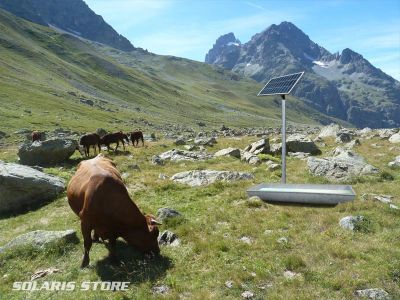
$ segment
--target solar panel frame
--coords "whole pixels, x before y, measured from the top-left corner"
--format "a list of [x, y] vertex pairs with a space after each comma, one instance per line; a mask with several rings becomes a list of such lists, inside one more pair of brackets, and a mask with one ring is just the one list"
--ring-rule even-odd
[[[302, 72], [294, 73], [277, 77], [271, 78], [265, 85], [258, 94], [257, 96], [278, 95], [284, 95], [289, 94], [296, 85], [303, 75], [304, 71]], [[268, 93], [264, 92], [262, 92], [268, 88]], [[284, 80], [282, 82], [282, 79], [287, 79], [286, 81]]]

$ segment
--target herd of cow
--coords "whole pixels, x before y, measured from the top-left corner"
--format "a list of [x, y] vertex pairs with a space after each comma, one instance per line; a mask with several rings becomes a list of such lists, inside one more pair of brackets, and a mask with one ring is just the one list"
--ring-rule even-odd
[[[145, 253], [160, 254], [160, 249], [158, 243], [159, 230], [157, 225], [161, 225], [153, 215], [143, 215], [137, 206], [131, 199], [121, 176], [114, 163], [109, 159], [99, 154], [94, 158], [85, 160], [80, 162], [76, 172], [69, 182], [67, 189], [68, 202], [73, 212], [79, 216], [81, 225], [81, 230], [84, 242], [84, 253], [81, 268], [87, 267], [89, 263], [89, 252], [93, 242], [103, 242], [109, 250], [112, 261], [116, 261], [115, 249], [117, 237], [121, 237], [131, 246]], [[80, 139], [80, 146], [84, 148], [84, 155], [89, 156], [90, 146], [94, 147], [96, 153], [96, 146], [101, 151], [101, 145], [106, 145], [109, 151], [111, 143], [117, 143], [116, 150], [121, 142], [125, 150], [125, 140], [129, 145], [129, 138], [133, 145], [138, 145], [140, 140], [144, 146], [143, 132], [139, 131], [132, 132], [128, 135], [121, 132], [107, 134], [102, 137], [96, 133], [83, 135]], [[33, 131], [32, 136], [32, 141], [41, 140], [45, 137], [39, 131]]]
[[[113, 133], [106, 134], [100, 138], [100, 135], [96, 133], [87, 134], [82, 136], [79, 143], [82, 149], [78, 148], [78, 150], [82, 152], [87, 158], [89, 155], [90, 146], [94, 148], [94, 152], [96, 153], [96, 146], [101, 153], [101, 145], [105, 145], [109, 151], [110, 149], [110, 144], [116, 143], [115, 151], [119, 147], [119, 143], [121, 142], [125, 151], [125, 141], [128, 145], [130, 140], [133, 146], [138, 146], [140, 141], [142, 142], [142, 146], [144, 146], [144, 142], [143, 133], [140, 131], [135, 131], [128, 134], [125, 134], [121, 131]], [[31, 135], [32, 142], [43, 139], [43, 134], [38, 131], [33, 131]]]

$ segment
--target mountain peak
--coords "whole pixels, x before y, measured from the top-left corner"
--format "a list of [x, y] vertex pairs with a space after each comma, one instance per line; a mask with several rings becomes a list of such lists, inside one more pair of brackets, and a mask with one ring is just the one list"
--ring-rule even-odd
[[92, 11], [86, 3], [82, 0], [22, 0], [18, 1], [12, 0], [0, 0], [0, 7], [19, 17], [26, 19], [29, 21], [45, 26], [52, 26], [83, 38], [102, 43], [124, 51], [130, 51], [134, 49], [133, 45], [124, 37], [116, 32], [110, 25], [105, 22], [101, 16]]
[[[221, 65], [225, 68], [232, 68], [238, 57], [239, 56], [241, 43], [235, 36], [234, 33], [231, 32], [223, 35], [218, 38], [213, 46], [206, 55], [205, 60], [206, 63], [212, 64], [216, 63]], [[220, 60], [221, 57], [226, 57], [226, 59]], [[223, 55], [220, 54], [223, 53]]]
[[363, 59], [363, 56], [348, 48], [345, 48], [342, 52], [340, 56], [340, 63], [345, 64], [349, 64], [347, 63], [358, 61]]

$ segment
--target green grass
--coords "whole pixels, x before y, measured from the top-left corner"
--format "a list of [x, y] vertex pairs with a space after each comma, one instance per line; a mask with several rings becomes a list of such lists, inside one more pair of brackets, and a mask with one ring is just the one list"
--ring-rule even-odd
[[[355, 201], [333, 207], [286, 206], [269, 204], [255, 200], [249, 200], [245, 192], [249, 186], [263, 181], [278, 182], [279, 178], [276, 174], [268, 172], [265, 165], [254, 167], [229, 157], [200, 162], [168, 162], [163, 166], [152, 165], [150, 161], [152, 155], [160, 153], [175, 146], [166, 140], [147, 144], [146, 148], [128, 148], [132, 155], [107, 153], [116, 163], [120, 171], [129, 173], [125, 181], [132, 198], [142, 211], [155, 214], [158, 208], [171, 207], [182, 213], [183, 217], [166, 222], [161, 226], [161, 230], [173, 230], [182, 241], [179, 247], [162, 247], [161, 258], [149, 261], [121, 241], [118, 245], [118, 255], [123, 263], [120, 267], [109, 264], [106, 247], [95, 243], [91, 251], [91, 266], [85, 270], [79, 269], [83, 247], [78, 218], [69, 207], [64, 195], [34, 211], [0, 220], [0, 246], [20, 234], [37, 229], [54, 230], [76, 229], [81, 242], [63, 247], [56, 245], [44, 252], [23, 249], [13, 253], [0, 255], [0, 294], [7, 298], [47, 299], [52, 298], [144, 299], [155, 297], [150, 290], [155, 285], [167, 284], [171, 290], [165, 298], [187, 297], [191, 299], [237, 299], [243, 291], [248, 289], [254, 292], [258, 298], [279, 299], [350, 299], [356, 289], [375, 287], [383, 288], [395, 298], [400, 296], [399, 279], [399, 247], [400, 225], [399, 212], [391, 209], [383, 203], [361, 199], [362, 193], [392, 194], [396, 205], [400, 202], [397, 187], [400, 181], [400, 175], [387, 168], [387, 164], [395, 155], [388, 141], [367, 140], [355, 150], [384, 172], [391, 172], [395, 179], [381, 182], [379, 174], [370, 178], [367, 182], [357, 181], [352, 185], [358, 195]], [[121, 280], [130, 282], [129, 292], [80, 291], [56, 293], [44, 291], [31, 293], [10, 291], [13, 282], [29, 280], [31, 274], [40, 268], [57, 267], [62, 272], [53, 274], [37, 281], [75, 281], [79, 285], [84, 281]], [[199, 168], [248, 171], [255, 174], [254, 182], [216, 183], [206, 187], [193, 188], [157, 178], [160, 172], [170, 176], [177, 172]], [[311, 177], [306, 170], [305, 161], [288, 158], [288, 182], [326, 182], [321, 179]], [[339, 220], [346, 215], [364, 215], [367, 221], [357, 232], [351, 232], [341, 229], [338, 224]], [[258, 138], [244, 137], [240, 139], [219, 139], [216, 146], [209, 148], [210, 153], [229, 146], [242, 148]], [[76, 170], [76, 163], [64, 164], [61, 171], [58, 167], [46, 168], [46, 172], [60, 175], [68, 180]], [[282, 276], [285, 269], [302, 274], [294, 280], [287, 280]], [[374, 156], [370, 143], [381, 143], [383, 156]], [[0, 159], [15, 160], [15, 148], [10, 148], [5, 156], [0, 152]], [[336, 145], [328, 139], [327, 146], [322, 149], [325, 156]], [[253, 243], [248, 245], [239, 240], [243, 236], [249, 237]], [[141, 171], [128, 169], [132, 163], [139, 164]], [[276, 242], [281, 237], [289, 238], [287, 245]], [[233, 288], [229, 289], [224, 285], [227, 280], [233, 280]]]

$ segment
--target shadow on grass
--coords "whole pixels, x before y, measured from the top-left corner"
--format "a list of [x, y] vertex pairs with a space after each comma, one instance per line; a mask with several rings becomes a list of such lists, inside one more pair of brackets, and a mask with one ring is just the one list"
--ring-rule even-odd
[[263, 200], [265, 202], [271, 205], [282, 206], [302, 207], [324, 208], [332, 208], [337, 206], [339, 204], [322, 204], [304, 203], [286, 202], [275, 202]]
[[96, 267], [96, 271], [102, 281], [128, 281], [132, 283], [138, 283], [146, 281], [154, 281], [161, 277], [165, 276], [166, 271], [173, 265], [170, 259], [161, 255], [153, 258], [148, 258], [125, 243], [121, 241], [117, 241], [116, 250], [117, 251], [118, 263], [113, 264], [108, 256], [107, 257], [97, 262]]

